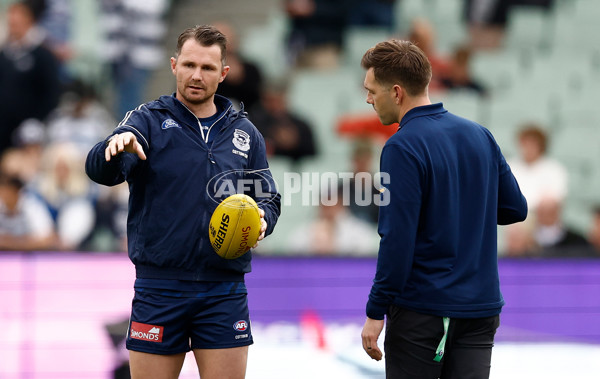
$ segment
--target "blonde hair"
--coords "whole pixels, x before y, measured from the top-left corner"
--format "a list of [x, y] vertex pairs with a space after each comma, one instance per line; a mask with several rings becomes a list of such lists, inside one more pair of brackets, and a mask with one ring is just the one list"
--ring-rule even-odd
[[[50, 204], [59, 205], [66, 198], [74, 198], [86, 196], [89, 190], [90, 184], [84, 169], [84, 160], [76, 146], [70, 143], [58, 143], [47, 146], [43, 153], [42, 162], [42, 166], [37, 188], [39, 192]], [[67, 170], [62, 172], [59, 170]]]

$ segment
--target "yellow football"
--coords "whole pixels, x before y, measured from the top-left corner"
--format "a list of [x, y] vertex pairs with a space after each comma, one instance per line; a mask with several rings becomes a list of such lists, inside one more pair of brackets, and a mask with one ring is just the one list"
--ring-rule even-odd
[[212, 214], [209, 225], [209, 236], [211, 244], [218, 255], [226, 259], [235, 259], [245, 254], [257, 241], [260, 234], [261, 223], [258, 206], [254, 200], [249, 196], [242, 194], [236, 194], [228, 197], [221, 202]]

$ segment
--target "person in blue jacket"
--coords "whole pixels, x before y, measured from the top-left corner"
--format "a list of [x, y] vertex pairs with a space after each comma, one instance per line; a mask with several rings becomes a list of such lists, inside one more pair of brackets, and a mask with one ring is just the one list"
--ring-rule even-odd
[[366, 72], [364, 83], [367, 93], [367, 103], [372, 105], [384, 125], [400, 122], [398, 131], [388, 139], [381, 153], [381, 171], [389, 174], [389, 182], [381, 193], [387, 204], [380, 207], [378, 231], [381, 237], [376, 272], [366, 308], [367, 318], [361, 335], [363, 347], [371, 358], [379, 361], [384, 356], [376, 343], [387, 317], [384, 347], [387, 378], [488, 378], [494, 337], [504, 301], [500, 292], [497, 259], [497, 224], [508, 224], [523, 221], [527, 214], [527, 204], [512, 173], [491, 133], [478, 124], [448, 112], [441, 103], [432, 104], [428, 96], [428, 86], [432, 75], [430, 62], [417, 46], [408, 41], [391, 40], [379, 43], [365, 53], [361, 63]]
[[175, 57], [171, 57], [171, 68], [177, 83], [176, 93], [141, 105], [128, 113], [108, 138], [93, 147], [87, 156], [86, 171], [90, 178], [98, 183], [111, 186], [127, 181], [130, 189], [129, 211], [127, 224], [128, 254], [136, 269], [135, 291], [126, 343], [130, 353], [130, 368], [133, 378], [178, 378], [187, 351], [193, 350], [201, 378], [243, 378], [246, 371], [248, 348], [252, 341], [244, 275], [250, 271], [251, 251], [234, 260], [223, 259], [215, 253], [209, 241], [208, 228], [210, 218], [219, 201], [239, 189], [256, 200], [260, 208], [262, 226], [260, 239], [272, 232], [280, 212], [280, 199], [269, 171], [263, 137], [242, 111], [235, 111], [228, 99], [215, 94], [219, 83], [223, 81], [230, 69], [225, 63], [227, 38], [213, 26], [204, 25], [186, 29], [179, 37]]

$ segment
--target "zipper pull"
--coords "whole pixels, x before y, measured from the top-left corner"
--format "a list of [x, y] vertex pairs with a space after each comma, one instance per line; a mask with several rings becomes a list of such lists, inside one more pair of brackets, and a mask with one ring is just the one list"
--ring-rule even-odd
[[215, 164], [216, 163], [215, 161], [211, 150], [209, 150], [208, 153], [208, 157], [211, 163]]

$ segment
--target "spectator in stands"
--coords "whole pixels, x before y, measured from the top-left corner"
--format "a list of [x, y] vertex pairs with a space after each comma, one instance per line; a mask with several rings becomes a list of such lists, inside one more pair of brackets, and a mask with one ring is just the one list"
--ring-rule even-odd
[[589, 255], [590, 250], [589, 245], [585, 237], [567, 226], [562, 219], [562, 206], [561, 201], [550, 197], [546, 197], [539, 202], [536, 212], [536, 225], [534, 233], [535, 242], [540, 248], [540, 256], [573, 257]]
[[0, 152], [11, 146], [12, 134], [24, 120], [31, 118], [44, 120], [58, 104], [61, 90], [59, 79], [60, 63], [52, 52], [43, 44], [44, 36], [37, 24], [30, 6], [23, 2], [17, 2], [10, 5], [7, 12], [7, 40], [0, 51], [0, 115], [2, 115], [2, 124], [0, 128]]
[[449, 68], [449, 63], [448, 59], [440, 54], [437, 49], [435, 42], [436, 37], [433, 25], [427, 20], [423, 18], [417, 18], [412, 21], [407, 38], [409, 40], [418, 46], [425, 54], [431, 63], [432, 69], [432, 78], [429, 87], [430, 91], [434, 91], [442, 89], [443, 87], [439, 80], [447, 75]]
[[296, 68], [307, 68], [328, 69], [337, 68], [339, 64], [340, 53], [343, 47], [343, 38], [346, 27], [348, 5], [342, 0], [284, 0], [287, 14], [291, 25], [287, 43], [290, 62]]
[[561, 202], [566, 198], [568, 187], [568, 176], [567, 171], [563, 164], [547, 155], [549, 143], [549, 137], [542, 127], [534, 123], [527, 123], [522, 126], [518, 135], [519, 157], [509, 160], [509, 164], [527, 201], [530, 212], [535, 211], [541, 200], [548, 197], [556, 199]]
[[225, 35], [228, 40], [226, 59], [227, 65], [231, 68], [223, 82], [218, 85], [217, 94], [224, 96], [230, 99], [238, 110], [240, 109], [240, 103], [243, 103], [245, 110], [249, 112], [260, 100], [260, 93], [263, 83], [262, 74], [258, 66], [241, 56], [239, 50], [239, 41], [236, 33], [232, 25], [224, 22], [216, 22], [212, 24]]
[[596, 206], [594, 210], [593, 215], [592, 225], [588, 234], [588, 240], [590, 244], [593, 248], [594, 253], [595, 251], [595, 256], [600, 257], [600, 206]]
[[42, 7], [40, 17], [40, 26], [46, 31], [46, 40], [50, 49], [52, 50], [60, 61], [66, 62], [73, 58], [74, 52], [71, 43], [71, 36], [72, 14], [74, 5], [74, 1], [70, 0], [27, 0], [35, 2], [42, 3]]
[[315, 140], [313, 135], [312, 126], [300, 116], [293, 113], [288, 109], [287, 98], [287, 88], [285, 84], [271, 82], [262, 91], [260, 104], [256, 107], [250, 110], [252, 121], [264, 136], [267, 150], [267, 154], [291, 158], [293, 163], [297, 163], [303, 158], [313, 156], [317, 153]]
[[7, 150], [2, 156], [0, 163], [0, 250], [40, 250], [51, 249], [57, 247], [57, 242], [52, 219], [44, 204], [34, 197], [26, 194], [24, 190], [25, 183], [19, 175], [18, 168], [11, 164], [8, 164], [5, 158], [13, 150]]
[[512, 0], [466, 0], [464, 10], [465, 17], [469, 30], [470, 44], [473, 49], [478, 50], [487, 50], [500, 48], [502, 44], [507, 25], [510, 7]]
[[395, 27], [395, 9], [396, 0], [350, 0], [348, 3], [348, 26], [354, 26], [366, 28], [379, 28], [384, 29], [390, 32], [394, 31]]
[[113, 118], [109, 110], [97, 99], [95, 91], [92, 87], [80, 80], [74, 80], [67, 89], [60, 105], [48, 118], [47, 127], [47, 143], [52, 144], [68, 142], [77, 147], [83, 157], [87, 156], [87, 153], [96, 142], [100, 140], [110, 132], [116, 123]]
[[91, 234], [81, 243], [81, 250], [94, 251], [127, 252], [127, 247], [126, 232], [128, 208], [129, 189], [126, 183], [110, 187], [103, 186], [99, 188], [99, 192], [94, 205], [95, 219]]
[[169, 5], [169, 0], [156, 0], [152, 1], [138, 0], [102, 0], [100, 4], [101, 10], [101, 20], [100, 24], [103, 28], [104, 42], [101, 50], [111, 70], [116, 100], [115, 118], [122, 119], [128, 111], [136, 108], [142, 103], [148, 100], [146, 93], [151, 73], [164, 63], [162, 42], [167, 31], [165, 20]]
[[535, 236], [537, 225], [536, 217], [538, 205], [547, 198], [562, 204], [567, 194], [568, 186], [568, 177], [566, 169], [561, 163], [549, 157], [547, 151], [549, 143], [547, 133], [536, 123], [526, 123], [520, 129], [518, 135], [519, 157], [507, 160], [528, 204], [528, 217], [524, 223], [506, 226], [506, 242], [508, 255], [516, 256], [533, 255], [537, 255], [540, 247], [537, 243]]
[[511, 225], [510, 227], [503, 227], [504, 235], [504, 244], [502, 252], [499, 252], [501, 257], [516, 258], [520, 258], [538, 256], [539, 254], [539, 246], [536, 244], [533, 233], [533, 226], [528, 223], [523, 225], [523, 227], [516, 227]]
[[470, 67], [470, 60], [472, 52], [470, 47], [463, 45], [456, 48], [453, 53], [446, 70], [440, 77], [440, 84], [442, 88], [447, 90], [464, 89], [474, 92], [481, 96], [487, 96], [487, 89], [480, 82], [473, 78]]
[[75, 250], [80, 248], [80, 244], [89, 236], [94, 225], [95, 216], [93, 204], [96, 196], [95, 192], [96, 188], [88, 179], [84, 169], [84, 159], [76, 147], [69, 143], [47, 145], [44, 152], [42, 162], [42, 169], [38, 178], [32, 183], [31, 190], [43, 201], [50, 212], [55, 223], [57, 232], [60, 239], [62, 250]]
[[[356, 202], [357, 195], [361, 199], [368, 200], [372, 200], [375, 193], [379, 193], [374, 186], [372, 165], [373, 155], [373, 144], [369, 138], [357, 140], [354, 144], [351, 157], [353, 177], [349, 182], [349, 186], [347, 189], [349, 196], [349, 209], [352, 215], [371, 224], [376, 225], [378, 221], [378, 216], [379, 210], [374, 201], [369, 201], [367, 205], [362, 205]], [[356, 176], [360, 175], [364, 180]]]
[[74, 7], [71, 0], [22, 0], [29, 4], [33, 10], [34, 16], [39, 22], [39, 26], [44, 34], [44, 43], [54, 54], [62, 64], [60, 70], [60, 80], [61, 84], [65, 85], [69, 83], [71, 79], [71, 75], [66, 64], [74, 57], [75, 53], [71, 45], [71, 39], [72, 11]]
[[337, 196], [332, 196], [332, 192], [329, 188], [323, 192], [316, 219], [305, 225], [300, 225], [290, 240], [290, 252], [295, 254], [355, 256], [376, 256], [378, 244], [378, 234], [374, 226], [352, 215], [343, 204], [343, 194], [340, 187], [338, 187]]
[[36, 178], [40, 171], [43, 151], [46, 141], [46, 127], [41, 121], [34, 119], [28, 119], [23, 121], [14, 134], [14, 142], [15, 148], [7, 150], [11, 154], [6, 154], [5, 159], [14, 161], [14, 167], [19, 166], [19, 174], [25, 183], [30, 183]]

